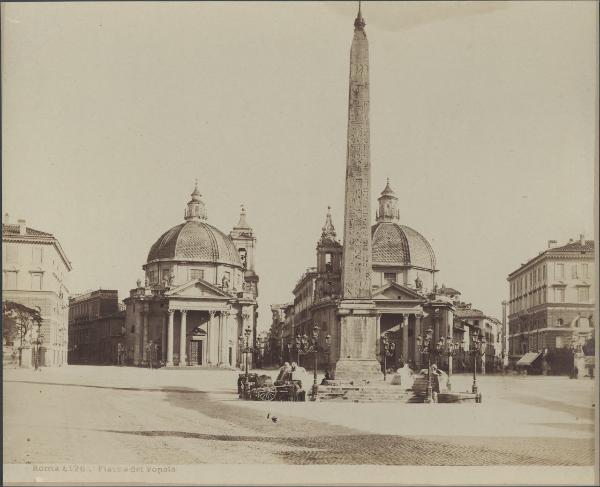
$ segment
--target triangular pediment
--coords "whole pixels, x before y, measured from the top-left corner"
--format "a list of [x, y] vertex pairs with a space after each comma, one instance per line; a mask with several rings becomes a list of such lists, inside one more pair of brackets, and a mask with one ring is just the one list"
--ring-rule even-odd
[[165, 296], [172, 298], [193, 298], [216, 299], [232, 299], [234, 296], [216, 286], [201, 279], [195, 279], [171, 289], [165, 293]]
[[374, 290], [372, 296], [374, 300], [387, 300], [416, 301], [423, 302], [427, 300], [424, 297], [415, 291], [407, 287], [401, 285], [395, 282], [391, 282], [379, 288]]

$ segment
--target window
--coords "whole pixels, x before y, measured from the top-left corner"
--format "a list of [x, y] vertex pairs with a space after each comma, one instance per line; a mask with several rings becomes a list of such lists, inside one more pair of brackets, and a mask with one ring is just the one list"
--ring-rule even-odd
[[32, 263], [37, 264], [41, 264], [43, 261], [43, 248], [40, 246], [36, 246], [32, 247]]
[[237, 250], [239, 251], [241, 261], [244, 269], [247, 269], [247, 251], [245, 248], [241, 248]]
[[15, 244], [7, 244], [6, 247], [6, 262], [9, 263], [18, 263], [18, 246]]
[[587, 264], [582, 264], [582, 277], [587, 278], [589, 278], [589, 265]]
[[8, 271], [4, 273], [5, 277], [5, 288], [8, 289], [17, 289], [17, 272], [12, 271]]
[[589, 288], [587, 287], [579, 287], [578, 292], [579, 302], [585, 302], [589, 301]]
[[564, 344], [563, 343], [563, 337], [559, 336], [557, 336], [556, 339], [556, 348], [563, 348]]
[[546, 264], [544, 264], [543, 267], [543, 279], [545, 282], [546, 278]]
[[384, 280], [390, 281], [391, 282], [395, 282], [396, 280], [396, 273], [385, 272], [384, 275]]
[[565, 289], [563, 288], [556, 288], [555, 291], [555, 301], [558, 302], [565, 302]]
[[204, 270], [200, 269], [191, 269], [190, 272], [190, 276], [192, 280], [199, 279], [203, 279], [204, 277]]
[[571, 270], [571, 277], [572, 279], [576, 279], [578, 278], [577, 265], [578, 264], [573, 264]]
[[564, 278], [564, 264], [561, 263], [557, 263], [555, 269], [555, 277], [556, 279], [560, 279]]
[[333, 271], [332, 260], [332, 254], [328, 253], [326, 254], [325, 255], [325, 266], [326, 272], [331, 272]]
[[537, 282], [538, 281], [537, 270], [536, 268], [533, 272], [533, 278], [534, 282]]
[[31, 273], [31, 289], [34, 290], [42, 290], [42, 273]]

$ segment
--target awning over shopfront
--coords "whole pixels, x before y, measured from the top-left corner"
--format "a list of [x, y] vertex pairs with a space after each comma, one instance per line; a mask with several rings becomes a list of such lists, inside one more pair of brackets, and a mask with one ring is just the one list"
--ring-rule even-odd
[[541, 354], [537, 352], [529, 352], [524, 355], [517, 361], [516, 366], [530, 366]]

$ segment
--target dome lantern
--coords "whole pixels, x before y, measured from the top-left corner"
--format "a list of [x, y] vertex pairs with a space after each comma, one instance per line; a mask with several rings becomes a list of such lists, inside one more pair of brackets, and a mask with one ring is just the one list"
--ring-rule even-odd
[[398, 198], [396, 196], [390, 185], [389, 179], [388, 177], [386, 186], [378, 199], [379, 207], [376, 218], [377, 222], [387, 222], [398, 221], [400, 216], [396, 207]]
[[186, 221], [195, 220], [193, 221], [206, 220], [207, 218], [205, 204], [201, 199], [201, 195], [198, 188], [198, 180], [196, 179], [194, 191], [191, 194], [191, 200], [187, 204], [184, 217]]

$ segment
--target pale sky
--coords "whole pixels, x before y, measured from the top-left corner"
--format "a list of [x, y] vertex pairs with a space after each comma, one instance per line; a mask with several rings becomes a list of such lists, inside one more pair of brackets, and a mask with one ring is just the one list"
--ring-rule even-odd
[[[257, 236], [257, 271], [260, 277], [259, 326], [265, 330], [271, 324], [270, 304], [290, 301], [292, 287], [305, 269], [316, 264], [315, 249], [329, 204], [339, 236], [343, 228], [349, 54], [357, 3], [266, 2], [256, 3], [82, 3], [2, 3], [3, 208], [13, 222], [23, 217], [31, 227], [56, 234], [73, 265], [69, 283], [72, 293], [95, 288], [118, 289], [122, 300], [140, 277], [149, 248], [164, 231], [181, 222], [196, 177], [212, 224], [227, 233], [237, 221], [242, 202]], [[549, 238], [563, 243], [584, 233], [593, 239], [594, 166], [597, 15], [595, 2], [401, 2], [362, 2], [370, 48], [372, 200], [373, 212], [387, 176], [400, 199], [401, 222], [422, 233], [432, 243], [439, 267], [438, 282], [460, 289], [466, 302], [500, 318], [500, 302], [508, 296], [507, 274], [545, 248]]]

